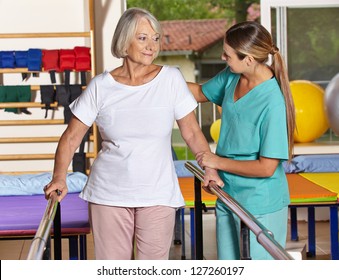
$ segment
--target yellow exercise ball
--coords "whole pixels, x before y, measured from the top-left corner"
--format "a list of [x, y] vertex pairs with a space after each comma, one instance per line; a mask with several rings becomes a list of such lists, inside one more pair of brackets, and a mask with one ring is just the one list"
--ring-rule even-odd
[[220, 132], [221, 123], [221, 119], [217, 119], [217, 120], [213, 122], [210, 128], [210, 134], [215, 143], [217, 143], [219, 138]]
[[316, 84], [312, 82], [305, 80], [296, 80], [290, 82], [290, 86], [295, 106], [296, 120], [296, 128], [294, 132], [294, 141], [300, 143], [311, 142], [316, 139], [323, 135], [329, 128], [329, 124], [326, 115], [324, 103], [324, 96], [325, 92], [323, 88]]

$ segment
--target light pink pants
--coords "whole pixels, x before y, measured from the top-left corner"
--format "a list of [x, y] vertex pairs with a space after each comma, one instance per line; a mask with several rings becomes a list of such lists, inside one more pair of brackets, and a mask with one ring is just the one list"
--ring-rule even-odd
[[134, 208], [129, 208], [108, 206], [89, 203], [89, 209], [90, 221], [94, 240], [95, 256], [97, 260], [128, 260], [132, 259], [145, 260], [165, 260], [169, 258], [169, 252], [173, 236], [175, 220], [175, 208], [164, 206], [158, 206]]

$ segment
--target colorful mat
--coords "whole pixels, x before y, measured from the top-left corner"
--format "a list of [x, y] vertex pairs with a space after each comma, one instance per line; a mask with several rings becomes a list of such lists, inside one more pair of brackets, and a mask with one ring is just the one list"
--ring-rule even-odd
[[291, 203], [304, 203], [325, 202], [332, 202], [337, 200], [337, 193], [333, 192], [310, 180], [306, 178], [300, 174], [286, 174], [289, 186], [290, 195]]
[[[179, 184], [187, 207], [191, 207], [194, 206], [194, 177], [180, 177], [179, 180]], [[210, 194], [203, 190], [201, 191], [202, 195], [202, 201], [206, 206], [207, 207], [214, 207], [217, 197], [214, 195]]]
[[[286, 174], [289, 186], [290, 197], [291, 203], [306, 203], [329, 202], [333, 202], [337, 201], [339, 189], [335, 191], [328, 189], [329, 186], [327, 180], [329, 177], [332, 178], [332, 184], [336, 179], [339, 184], [339, 173], [329, 173], [332, 174], [337, 174], [337, 176], [331, 176], [327, 177], [326, 183], [322, 176], [319, 177], [315, 176], [319, 182], [319, 178], [324, 180], [320, 180], [320, 183], [314, 182], [309, 178], [305, 178], [304, 173], [302, 177], [301, 174]], [[187, 207], [191, 207], [194, 206], [194, 178], [190, 177], [180, 177], [179, 180], [180, 187]], [[204, 204], [208, 207], [215, 207], [215, 202], [217, 197], [206, 192], [202, 189], [202, 200]], [[309, 176], [313, 179], [314, 176]], [[311, 174], [317, 174], [315, 173], [308, 173]]]
[[339, 173], [335, 172], [331, 173], [299, 173], [300, 175], [316, 184], [321, 186], [326, 189], [332, 192], [337, 193], [337, 197], [339, 198]]

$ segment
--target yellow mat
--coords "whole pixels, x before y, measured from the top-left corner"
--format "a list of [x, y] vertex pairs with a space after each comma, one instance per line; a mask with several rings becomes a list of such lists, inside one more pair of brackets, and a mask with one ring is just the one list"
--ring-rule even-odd
[[338, 194], [337, 196], [339, 199], [339, 173], [300, 173], [298, 174], [309, 180], [329, 190]]

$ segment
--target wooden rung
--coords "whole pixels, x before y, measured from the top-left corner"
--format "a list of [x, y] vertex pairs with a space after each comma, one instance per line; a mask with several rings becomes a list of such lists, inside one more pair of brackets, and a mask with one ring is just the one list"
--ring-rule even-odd
[[0, 39], [2, 38], [6, 39], [11, 38], [23, 39], [26, 38], [50, 38], [75, 37], [90, 37], [90, 32], [86, 31], [88, 32], [64, 32], [44, 33], [14, 33], [0, 34]]
[[[42, 108], [46, 106], [47, 105], [36, 102], [7, 102], [5, 103], [0, 103], [0, 109], [9, 108]], [[58, 107], [58, 103], [56, 102], [50, 104], [50, 107], [54, 107], [52, 108]]]
[[97, 155], [93, 152], [87, 152], [86, 154], [86, 158], [95, 158], [96, 156]]
[[0, 155], [0, 160], [41, 160], [50, 159], [54, 159], [55, 154], [8, 154], [6, 155]]
[[[0, 160], [8, 161], [17, 160], [45, 160], [54, 159], [55, 154], [8, 154], [4, 155], [0, 155]], [[92, 153], [86, 153], [86, 158], [94, 158], [96, 154]]]
[[[0, 172], [0, 175], [16, 175], [33, 174], [48, 173], [52, 173], [52, 171], [50, 170], [42, 170], [36, 171], [38, 170], [30, 171], [24, 170], [26, 171], [12, 171], [4, 172]], [[71, 170], [67, 172], [72, 172]]]
[[[0, 73], [6, 74], [10, 73], [14, 74], [29, 73], [38, 73], [36, 74], [45, 73], [49, 74], [49, 71], [45, 71], [42, 67], [41, 71], [29, 71], [28, 68], [0, 68]], [[40, 88], [40, 86], [38, 85], [30, 85], [32, 90], [39, 90]], [[57, 74], [63, 74], [63, 72], [57, 72]], [[75, 69], [74, 68], [73, 72], [75, 73], [79, 71], [75, 71]], [[87, 70], [86, 72], [92, 72], [88, 70]]]
[[[31, 90], [34, 91], [39, 91], [40, 89], [40, 85], [31, 85]], [[82, 86], [82, 90], [84, 90], [86, 87], [87, 86]], [[54, 90], [56, 90], [56, 85], [54, 85]]]
[[52, 172], [50, 171], [12, 171], [10, 172], [0, 172], [0, 175], [17, 175], [32, 174], [38, 174], [48, 172]]
[[[39, 91], [40, 89], [40, 85], [31, 85], [31, 90], [34, 91]], [[87, 86], [82, 86], [82, 90], [84, 90], [86, 87]], [[56, 85], [54, 85], [54, 90], [56, 90]]]
[[40, 90], [40, 86], [38, 85], [31, 85], [31, 91], [39, 91]]
[[[0, 175], [16, 175], [33, 174], [50, 173], [52, 173], [52, 171], [48, 170], [42, 170], [38, 171], [34, 170], [35, 171], [30, 171], [24, 170], [26, 171], [12, 171], [4, 172], [0, 172]], [[89, 175], [90, 171], [89, 169], [86, 169], [86, 175]], [[68, 173], [72, 173], [73, 172], [72, 170], [68, 170]]]
[[51, 120], [47, 119], [41, 120], [35, 119], [33, 120], [0, 120], [0, 126], [6, 126], [25, 125], [57, 125], [64, 124], [64, 120], [62, 119], [53, 119]]
[[39, 73], [42, 71], [28, 71], [28, 68], [1, 68], [0, 71], [0, 73], [6, 73], [4, 74], [11, 73]]
[[[55, 136], [57, 137], [25, 137], [7, 138], [0, 138], [0, 143], [7, 143], [5, 144], [12, 143], [49, 143], [58, 142], [60, 138], [60, 137]], [[94, 140], [94, 136], [92, 134], [89, 139], [89, 141], [93, 141]]]
[[0, 138], [0, 143], [43, 143], [58, 142], [60, 138], [61, 137], [17, 137], [15, 138]]

